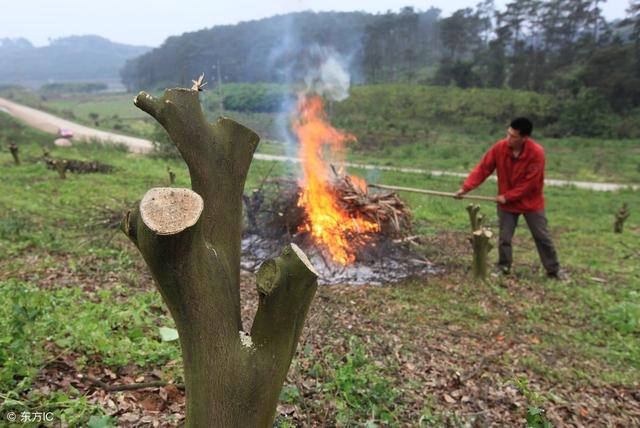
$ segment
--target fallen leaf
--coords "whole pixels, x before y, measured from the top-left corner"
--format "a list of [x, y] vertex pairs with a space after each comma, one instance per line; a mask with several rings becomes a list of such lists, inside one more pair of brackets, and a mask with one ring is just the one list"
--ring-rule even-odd
[[277, 412], [282, 415], [288, 415], [293, 414], [296, 410], [296, 406], [292, 404], [279, 404], [277, 407]]
[[159, 329], [159, 333], [162, 341], [166, 342], [171, 341], [177, 340], [179, 338], [177, 330], [172, 328], [166, 327], [160, 327]]
[[122, 422], [122, 421], [127, 422], [135, 422], [139, 420], [140, 418], [138, 414], [134, 413], [125, 413], [120, 416], [119, 417], [119, 421]]
[[139, 403], [142, 408], [147, 411], [159, 412], [159, 411], [163, 410], [164, 406], [164, 402], [159, 396], [153, 395], [149, 395]]

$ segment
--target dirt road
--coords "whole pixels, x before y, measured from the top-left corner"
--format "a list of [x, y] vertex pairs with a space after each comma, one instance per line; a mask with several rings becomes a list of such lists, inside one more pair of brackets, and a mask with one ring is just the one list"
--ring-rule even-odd
[[151, 151], [153, 147], [151, 142], [144, 139], [121, 135], [109, 132], [99, 130], [84, 126], [39, 110], [15, 103], [4, 98], [0, 98], [0, 110], [5, 112], [21, 120], [27, 124], [42, 131], [53, 134], [57, 134], [60, 128], [66, 128], [72, 131], [74, 134], [73, 140], [88, 140], [95, 139], [107, 142], [120, 143], [125, 144], [132, 152], [141, 153], [145, 153]]
[[[63, 119], [42, 111], [21, 105], [0, 97], [0, 111], [4, 111], [33, 127], [56, 135], [59, 128], [68, 128], [74, 132], [74, 140], [83, 140], [96, 139], [108, 142], [121, 143], [129, 147], [132, 152], [141, 153], [146, 153], [152, 150], [152, 142], [144, 139], [121, 135], [88, 127]], [[578, 188], [599, 191], [614, 191], [627, 188], [640, 191], [640, 185], [630, 184], [591, 182], [551, 179], [545, 179], [545, 184], [552, 186], [574, 186]], [[465, 173], [436, 170], [427, 170], [416, 168], [409, 168], [350, 163], [343, 164], [348, 167], [370, 170], [392, 171], [405, 173], [422, 174], [429, 174], [433, 176], [442, 176], [467, 177]], [[260, 154], [255, 154], [253, 158], [261, 160], [300, 163], [298, 158], [284, 156]]]

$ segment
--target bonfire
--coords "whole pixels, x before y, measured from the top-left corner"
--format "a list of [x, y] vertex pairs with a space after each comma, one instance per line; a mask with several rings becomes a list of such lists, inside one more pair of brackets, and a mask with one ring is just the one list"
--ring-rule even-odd
[[401, 277], [411, 274], [412, 269], [403, 269], [402, 265], [418, 260], [424, 268], [425, 261], [412, 252], [402, 251], [402, 244], [411, 232], [411, 212], [405, 203], [393, 192], [375, 193], [369, 192], [366, 181], [359, 177], [347, 174], [342, 168], [334, 166], [334, 162], [339, 162], [344, 152], [345, 144], [355, 140], [354, 136], [336, 129], [330, 124], [324, 111], [322, 100], [318, 95], [299, 95], [296, 113], [292, 117], [292, 127], [299, 141], [299, 156], [302, 167], [301, 179], [266, 177], [257, 189], [244, 199], [247, 214], [249, 236], [243, 243], [245, 253], [253, 253], [256, 257], [268, 255], [273, 245], [260, 238], [293, 240], [314, 255], [321, 259], [327, 273], [323, 279], [328, 282], [326, 276], [336, 276], [336, 272], [349, 272], [347, 278], [383, 276], [382, 271], [393, 265], [392, 271], [403, 270]]

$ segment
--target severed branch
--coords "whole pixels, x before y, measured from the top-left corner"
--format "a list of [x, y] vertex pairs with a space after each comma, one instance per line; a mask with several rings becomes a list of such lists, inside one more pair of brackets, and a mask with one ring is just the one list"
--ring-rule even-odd
[[[318, 274], [305, 254], [293, 243], [285, 247], [281, 255], [262, 264], [256, 275], [256, 287], [259, 294], [259, 304], [251, 330], [251, 337], [259, 355], [258, 359], [267, 375], [261, 388], [272, 398], [262, 404], [266, 409], [276, 407], [282, 383], [285, 379], [299, 339], [309, 307], [316, 291]], [[274, 377], [278, 382], [270, 382]]]

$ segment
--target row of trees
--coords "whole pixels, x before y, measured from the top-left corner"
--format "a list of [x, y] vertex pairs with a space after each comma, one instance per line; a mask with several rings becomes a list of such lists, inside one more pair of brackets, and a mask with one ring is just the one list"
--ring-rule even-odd
[[485, 0], [474, 9], [462, 9], [441, 21], [440, 30], [444, 54], [434, 80], [438, 84], [455, 84], [462, 87], [503, 87], [556, 93], [562, 96], [577, 97], [581, 91], [596, 90], [616, 112], [626, 111], [640, 104], [640, 60], [639, 15], [640, 1], [631, 2], [627, 19], [611, 24], [601, 16], [602, 0], [518, 0], [507, 4], [504, 11], [495, 11], [492, 0]]

